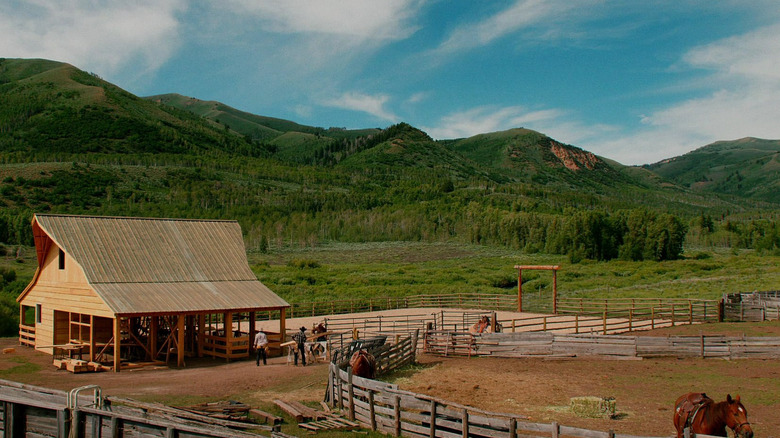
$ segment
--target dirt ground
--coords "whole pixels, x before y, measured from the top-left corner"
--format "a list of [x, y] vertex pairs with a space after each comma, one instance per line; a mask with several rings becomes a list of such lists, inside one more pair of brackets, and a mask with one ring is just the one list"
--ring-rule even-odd
[[[671, 436], [674, 432], [671, 419], [674, 400], [681, 394], [690, 391], [705, 392], [717, 401], [724, 400], [727, 394], [740, 394], [749, 414], [749, 418], [757, 437], [780, 437], [780, 360], [744, 360], [736, 361], [688, 359], [684, 360], [666, 359], [609, 361], [582, 358], [562, 360], [474, 358], [445, 358], [423, 355], [418, 366], [386, 378], [403, 388], [487, 410], [525, 415], [533, 422], [552, 422], [591, 429], [646, 436]], [[208, 401], [230, 399], [267, 407], [277, 398], [304, 401], [319, 401], [323, 397], [327, 379], [327, 365], [320, 363], [305, 367], [286, 365], [286, 357], [272, 358], [267, 366], [258, 367], [250, 360], [229, 363], [213, 359], [188, 360], [185, 369], [158, 367], [110, 373], [73, 374], [53, 369], [51, 356], [17, 345], [16, 338], [2, 338], [0, 349], [13, 348], [13, 352], [0, 355], [0, 378], [65, 390], [88, 384], [100, 384], [105, 394], [181, 406]], [[610, 420], [580, 419], [567, 410], [569, 398], [577, 396], [615, 397], [619, 418]], [[764, 331], [780, 331], [779, 323], [769, 323]], [[696, 335], [714, 329], [709, 326], [692, 329]], [[718, 329], [729, 334], [746, 326]], [[673, 334], [667, 329], [662, 335]]]

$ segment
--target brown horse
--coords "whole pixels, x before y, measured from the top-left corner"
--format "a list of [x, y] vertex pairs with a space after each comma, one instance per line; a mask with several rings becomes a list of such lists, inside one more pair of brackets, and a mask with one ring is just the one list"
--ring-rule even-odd
[[353, 354], [349, 362], [349, 364], [352, 368], [353, 375], [371, 379], [375, 378], [376, 370], [376, 360], [366, 349], [360, 349]]
[[677, 437], [682, 438], [686, 427], [690, 427], [692, 432], [727, 437], [726, 427], [731, 428], [734, 432], [735, 437], [752, 438], [753, 432], [747, 418], [747, 413], [741, 402], [739, 394], [734, 399], [729, 394], [726, 401], [716, 403], [704, 393], [688, 393], [678, 398], [675, 404], [674, 422], [677, 432]]

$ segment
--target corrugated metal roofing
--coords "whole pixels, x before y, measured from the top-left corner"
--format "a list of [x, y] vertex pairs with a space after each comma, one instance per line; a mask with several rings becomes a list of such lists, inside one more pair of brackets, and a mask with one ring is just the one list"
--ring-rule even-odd
[[111, 309], [118, 314], [169, 312], [285, 307], [289, 305], [259, 281], [248, 266], [239, 223], [232, 221], [163, 219], [115, 217], [49, 215], [35, 215], [35, 220], [44, 232], [82, 267], [88, 281]]

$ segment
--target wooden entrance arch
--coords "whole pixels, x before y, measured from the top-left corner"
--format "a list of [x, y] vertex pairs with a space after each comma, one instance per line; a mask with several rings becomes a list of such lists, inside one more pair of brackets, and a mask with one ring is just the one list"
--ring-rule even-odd
[[522, 270], [551, 270], [553, 274], [553, 314], [557, 314], [557, 271], [560, 267], [557, 265], [516, 265], [515, 267], [518, 271], [518, 290], [517, 311], [522, 313]]

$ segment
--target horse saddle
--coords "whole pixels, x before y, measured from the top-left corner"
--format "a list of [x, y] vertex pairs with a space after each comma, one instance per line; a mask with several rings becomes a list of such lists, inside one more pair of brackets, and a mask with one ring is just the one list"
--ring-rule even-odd
[[680, 426], [680, 430], [690, 426], [699, 410], [703, 406], [713, 401], [704, 393], [690, 393], [683, 396], [676, 407], [678, 415], [678, 425]]

